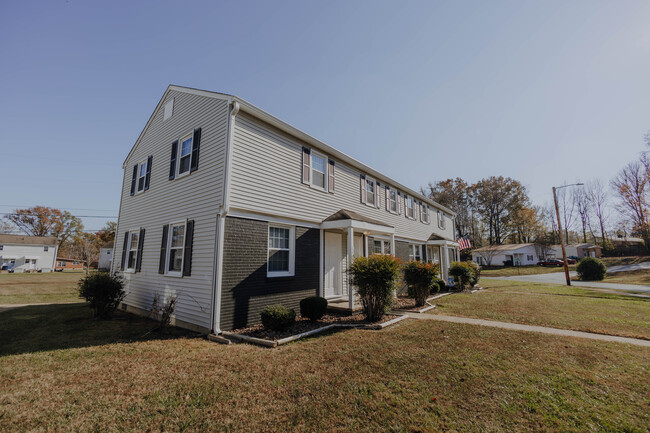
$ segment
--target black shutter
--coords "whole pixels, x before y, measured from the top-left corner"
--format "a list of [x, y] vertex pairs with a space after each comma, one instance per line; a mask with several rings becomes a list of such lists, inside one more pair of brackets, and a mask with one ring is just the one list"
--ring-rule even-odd
[[168, 234], [169, 229], [169, 225], [164, 225], [163, 227], [162, 240], [160, 254], [159, 268], [158, 273], [163, 274], [165, 273], [166, 259], [166, 253]]
[[143, 246], [145, 233], [145, 229], [141, 228], [140, 230], [138, 244], [137, 251], [137, 255], [135, 268], [135, 272], [140, 272], [141, 269], [142, 257]]
[[360, 174], [360, 202], [364, 204], [365, 204], [366, 200], [366, 191], [365, 176], [364, 174]]
[[125, 232], [124, 237], [123, 247], [121, 261], [120, 270], [124, 271], [125, 265], [128, 242], [129, 231]]
[[150, 185], [151, 170], [152, 164], [152, 156], [149, 156], [147, 160], [146, 175], [145, 179], [144, 190], [148, 190]]
[[310, 184], [310, 172], [311, 168], [310, 153], [311, 153], [310, 149], [306, 147], [302, 147], [302, 183], [306, 184]]
[[190, 172], [196, 171], [198, 169], [199, 155], [200, 144], [201, 136], [201, 128], [197, 128], [194, 130], [193, 141], [192, 154], [191, 159]]
[[185, 240], [184, 252], [183, 265], [183, 276], [191, 276], [192, 254], [193, 238], [194, 224], [194, 220], [188, 220], [186, 225]]
[[177, 152], [178, 144], [178, 140], [177, 140], [172, 143], [171, 155], [170, 166], [169, 176], [169, 180], [173, 180], [175, 177], [176, 168]]
[[328, 186], [328, 190], [330, 193], [334, 193], [335, 189], [335, 161], [331, 160], [329, 160]]
[[133, 168], [133, 172], [132, 179], [130, 194], [132, 197], [135, 193], [136, 189], [136, 183], [138, 172], [138, 164], [135, 164]]

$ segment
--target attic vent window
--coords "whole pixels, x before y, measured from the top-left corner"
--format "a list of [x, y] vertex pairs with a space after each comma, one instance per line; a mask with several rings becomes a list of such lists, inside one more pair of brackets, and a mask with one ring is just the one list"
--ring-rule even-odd
[[173, 112], [174, 104], [174, 100], [172, 99], [165, 104], [164, 109], [164, 120], [166, 120], [172, 116]]

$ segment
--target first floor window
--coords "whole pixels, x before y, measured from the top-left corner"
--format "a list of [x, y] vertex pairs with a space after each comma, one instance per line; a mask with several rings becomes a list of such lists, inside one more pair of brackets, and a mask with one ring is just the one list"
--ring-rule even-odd
[[268, 253], [267, 272], [268, 276], [288, 276], [293, 275], [294, 237], [294, 228], [287, 226], [274, 226], [269, 226], [268, 249]]
[[193, 139], [192, 133], [181, 140], [181, 149], [179, 161], [179, 167], [178, 171], [179, 175], [184, 173], [189, 172], [190, 168], [192, 149]]
[[529, 261], [533, 261], [533, 255], [527, 255], [527, 260]]
[[169, 247], [168, 272], [173, 273], [178, 273], [182, 272], [183, 266], [183, 253], [185, 242], [185, 222], [181, 223], [171, 224], [169, 230]]
[[373, 254], [381, 254], [383, 253], [382, 246], [383, 248], [382, 242], [381, 240], [374, 240], [373, 243]]
[[411, 261], [415, 260], [416, 261], [421, 261], [422, 257], [421, 252], [421, 245], [410, 244], [409, 247], [409, 260]]
[[129, 238], [128, 255], [127, 266], [127, 270], [135, 270], [136, 263], [137, 259], [138, 248], [139, 236], [139, 231], [135, 230], [130, 233]]

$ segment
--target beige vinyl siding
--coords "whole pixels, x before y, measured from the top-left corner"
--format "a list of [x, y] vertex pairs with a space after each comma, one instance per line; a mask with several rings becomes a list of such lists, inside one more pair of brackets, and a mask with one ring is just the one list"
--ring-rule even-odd
[[[405, 208], [403, 203], [401, 216], [386, 211], [385, 198], [385, 184], [381, 182], [378, 208], [362, 204], [360, 200], [360, 171], [336, 160], [335, 193], [331, 194], [310, 187], [301, 182], [302, 152], [303, 143], [285, 133], [246, 114], [241, 113], [236, 116], [233, 141], [230, 208], [267, 214], [284, 216], [312, 222], [319, 222], [341, 209], [351, 210], [395, 227], [395, 237], [424, 241], [433, 233], [448, 239], [453, 239], [453, 224], [448, 215], [446, 230], [438, 229], [436, 209], [431, 209], [431, 224], [421, 223], [416, 206], [416, 220], [407, 219], [404, 214]], [[392, 189], [400, 190], [391, 185]]]
[[[170, 295], [179, 295], [175, 313], [177, 319], [210, 328], [216, 223], [216, 216], [223, 197], [228, 108], [226, 100], [207, 97], [169, 90], [138, 143], [125, 163], [118, 231], [115, 243], [115, 253], [112, 269], [119, 271], [125, 231], [142, 227], [146, 230], [144, 242], [141, 273], [124, 273], [127, 283], [125, 304], [148, 310], [151, 306], [154, 294], [158, 292], [163, 301]], [[158, 273], [163, 224], [190, 219], [195, 220], [191, 276], [181, 278], [162, 275]], [[198, 170], [180, 178], [168, 180], [172, 142], [197, 127], [202, 128]], [[130, 197], [132, 170], [134, 164], [146, 159], [149, 155], [153, 155], [150, 189]], [[173, 116], [163, 122], [164, 104], [174, 98]]]

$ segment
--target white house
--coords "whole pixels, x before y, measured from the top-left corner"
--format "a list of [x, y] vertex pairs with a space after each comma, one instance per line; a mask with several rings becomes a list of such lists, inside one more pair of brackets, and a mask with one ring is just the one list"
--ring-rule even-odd
[[51, 272], [54, 268], [58, 245], [58, 239], [55, 237], [46, 237], [0, 234], [0, 271], [6, 271], [19, 273], [24, 272]]
[[[170, 85], [123, 163], [123, 183], [112, 270], [124, 273], [127, 295], [123, 303], [125, 309], [146, 315], [156, 294], [163, 303], [171, 296], [177, 296], [174, 324], [217, 333], [259, 322], [261, 309], [276, 303], [297, 309], [302, 298], [319, 295], [353, 310], [357, 301], [346, 270], [353, 257], [374, 254], [392, 254], [400, 258], [439, 262], [445, 279], [450, 261], [458, 259], [458, 245], [454, 241], [455, 213], [380, 172], [318, 140], [236, 96]], [[418, 159], [419, 155], [404, 145], [404, 158]]]
[[495, 266], [502, 266], [507, 264], [513, 266], [535, 265], [540, 259], [534, 244], [529, 243], [523, 244], [512, 244], [488, 246], [475, 249], [472, 252], [472, 260], [480, 265]]
[[112, 266], [114, 242], [111, 242], [104, 245], [100, 248], [100, 253], [98, 261], [98, 270], [110, 270]]
[[[597, 257], [601, 257], [602, 253], [602, 247], [593, 244], [585, 243], [579, 244], [569, 244], [565, 245], [565, 250], [567, 257], [572, 258]], [[550, 257], [561, 259], [562, 255], [561, 245], [551, 245], [552, 252], [550, 255]]]

